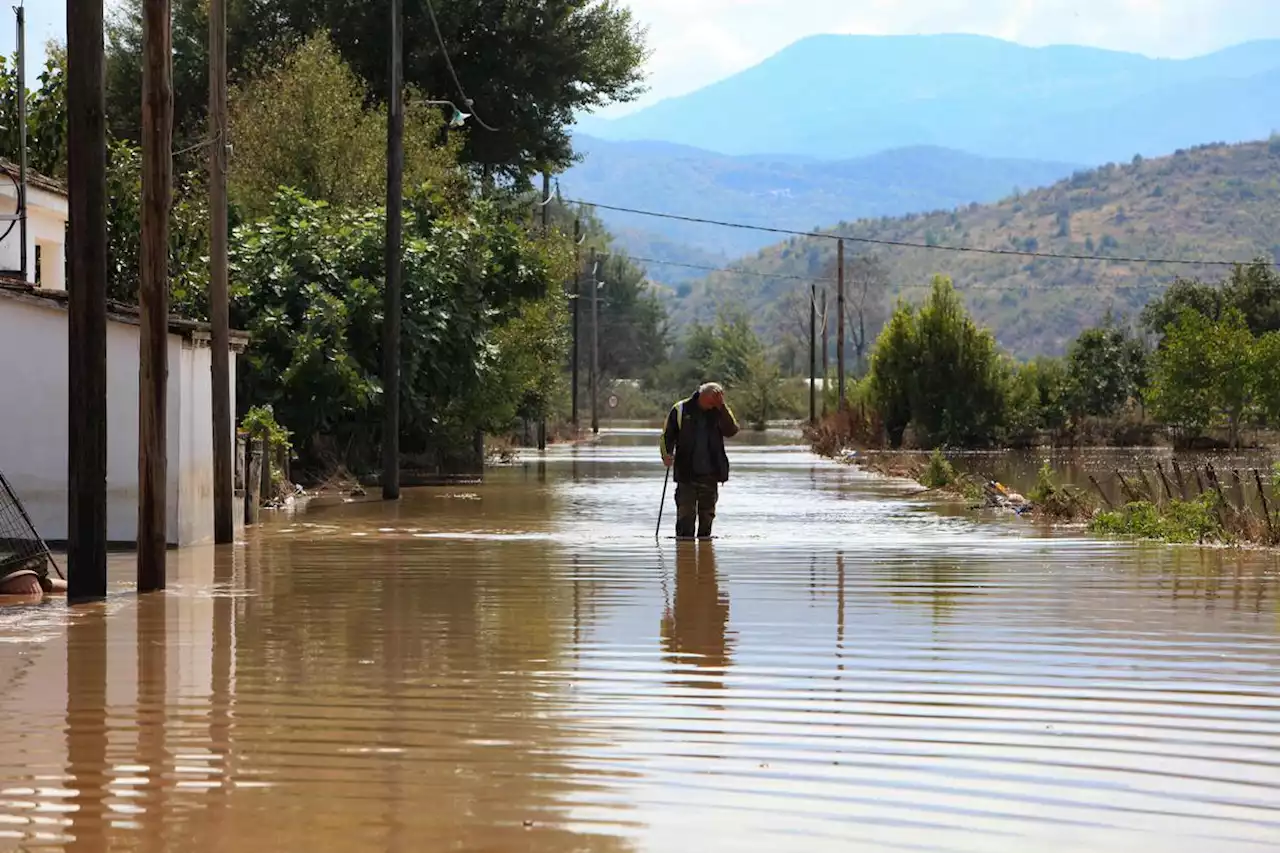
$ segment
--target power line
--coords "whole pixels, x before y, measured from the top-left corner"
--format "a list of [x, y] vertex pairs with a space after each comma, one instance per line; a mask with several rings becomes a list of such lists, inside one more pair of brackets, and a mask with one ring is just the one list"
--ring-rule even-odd
[[[732, 267], [720, 267], [662, 260], [616, 252], [600, 256], [623, 259], [639, 264], [677, 267], [711, 273], [723, 273], [827, 285], [835, 284], [835, 278], [810, 277], [786, 274], [764, 272]], [[1031, 286], [1024, 284], [1006, 284], [982, 283], [970, 284], [962, 287], [957, 285], [957, 290], [961, 292], [980, 290], [1012, 291], [1025, 290], [1043, 293], [1067, 290], [1096, 289], [1114, 290], [1119, 288], [1154, 289], [1161, 286], [1153, 283], [1130, 283], [1118, 282], [1104, 285], [1100, 283], [1084, 284], [1074, 283], [1068, 286], [1057, 287], [1049, 286]], [[928, 282], [898, 284], [889, 289], [931, 288], [932, 284]]]
[[448, 52], [431, 0], [425, 0], [425, 2], [441, 53], [457, 90], [467, 108], [471, 110], [471, 115], [481, 127], [492, 132], [496, 132], [496, 128], [490, 126], [476, 113], [473, 101], [467, 95], [461, 84]]
[[845, 240], [850, 242], [883, 246], [948, 252], [1048, 259], [1160, 265], [1210, 266], [1233, 267], [1253, 263], [1248, 261], [1109, 256], [961, 246], [937, 245], [905, 241], [850, 236], [828, 233], [792, 230], [778, 227], [755, 225], [609, 205], [574, 199], [566, 199], [567, 203], [578, 204], [605, 210], [677, 221], [806, 238], [833, 240]]

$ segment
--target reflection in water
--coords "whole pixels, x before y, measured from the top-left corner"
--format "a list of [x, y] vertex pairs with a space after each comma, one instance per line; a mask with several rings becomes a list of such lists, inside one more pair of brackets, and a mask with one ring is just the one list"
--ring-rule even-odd
[[[714, 546], [710, 543], [680, 542], [676, 548], [676, 563], [674, 604], [664, 615], [662, 628], [663, 646], [668, 662], [690, 678], [681, 685], [694, 689], [724, 689], [723, 678], [730, 662], [728, 638], [729, 604], [727, 596], [721, 592], [717, 571]], [[699, 677], [694, 677], [693, 667], [699, 671]]]
[[400, 504], [354, 503], [271, 522], [235, 547], [182, 550], [167, 593], [138, 598], [127, 590], [134, 566], [114, 560], [109, 601], [70, 612], [61, 604], [0, 609], [0, 718], [39, 723], [9, 728], [0, 758], [0, 850], [118, 850], [519, 851], [533, 853], [694, 850], [900, 851], [1271, 851], [1280, 835], [1280, 617], [1275, 556], [1045, 536], [1023, 525], [941, 515], [907, 498], [901, 487], [807, 455], [792, 436], [745, 436], [733, 449], [735, 478], [722, 491], [720, 538], [712, 545], [652, 540], [663, 471], [652, 459], [652, 433], [620, 433], [492, 472], [482, 486], [407, 489]]
[[66, 710], [64, 728], [67, 763], [66, 778], [71, 795], [68, 801], [74, 808], [69, 832], [71, 840], [66, 849], [75, 853], [95, 853], [107, 850], [107, 757], [108, 735], [107, 664], [108, 654], [107, 615], [103, 604], [82, 606], [66, 628]]

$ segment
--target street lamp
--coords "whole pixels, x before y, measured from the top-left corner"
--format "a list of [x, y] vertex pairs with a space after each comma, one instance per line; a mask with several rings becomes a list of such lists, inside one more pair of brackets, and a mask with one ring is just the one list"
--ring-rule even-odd
[[[466, 119], [470, 118], [472, 114], [463, 112], [451, 100], [429, 100], [422, 102], [427, 105], [433, 105], [448, 106], [453, 109], [453, 114], [448, 124], [449, 127], [456, 128], [460, 128], [464, 126]], [[467, 108], [471, 108], [473, 102], [469, 98], [466, 102]]]

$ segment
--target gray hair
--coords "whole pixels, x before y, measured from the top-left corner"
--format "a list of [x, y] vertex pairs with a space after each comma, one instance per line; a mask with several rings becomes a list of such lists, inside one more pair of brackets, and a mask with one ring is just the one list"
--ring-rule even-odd
[[697, 392], [701, 395], [704, 394], [709, 394], [724, 395], [724, 388], [718, 383], [714, 382], [708, 382], [701, 385]]

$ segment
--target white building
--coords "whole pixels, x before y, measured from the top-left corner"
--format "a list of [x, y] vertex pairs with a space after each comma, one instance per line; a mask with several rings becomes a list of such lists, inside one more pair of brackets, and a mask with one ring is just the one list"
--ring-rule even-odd
[[[27, 283], [51, 290], [66, 290], [66, 225], [68, 218], [68, 202], [65, 189], [55, 181], [28, 170]], [[0, 270], [20, 271], [21, 248], [20, 225], [0, 222]], [[16, 164], [0, 159], [0, 213], [12, 214], [17, 212], [19, 170]]]
[[[65, 541], [68, 527], [68, 413], [70, 404], [68, 386], [69, 341], [65, 264], [66, 194], [54, 182], [40, 177], [29, 194], [29, 222], [44, 224], [29, 229], [30, 242], [40, 249], [39, 286], [12, 278], [0, 280], [0, 457], [0, 469], [26, 507], [39, 533], [49, 542]], [[168, 434], [167, 530], [169, 545], [188, 545], [213, 540], [211, 349], [207, 325], [171, 318], [168, 337]], [[113, 305], [108, 314], [107, 343], [108, 414], [107, 439], [108, 541], [123, 544], [136, 540], [138, 503], [139, 331], [137, 311]], [[0, 260], [5, 268], [17, 267], [17, 227], [0, 242]], [[236, 354], [243, 351], [247, 336], [232, 332], [231, 387], [235, 386]], [[236, 528], [243, 526], [243, 504], [236, 502]]]

